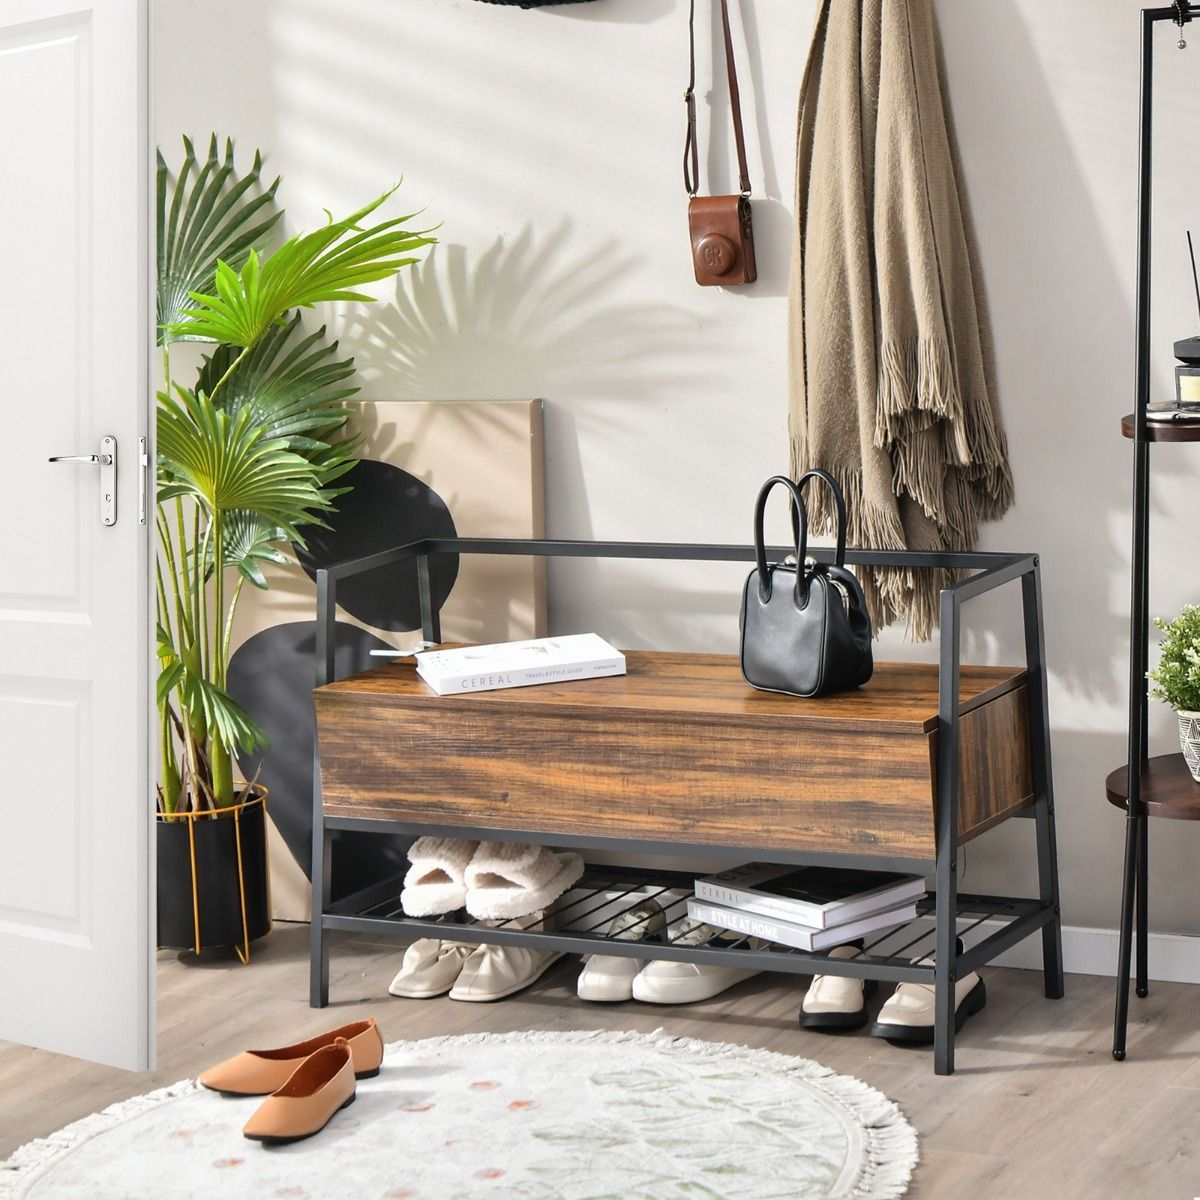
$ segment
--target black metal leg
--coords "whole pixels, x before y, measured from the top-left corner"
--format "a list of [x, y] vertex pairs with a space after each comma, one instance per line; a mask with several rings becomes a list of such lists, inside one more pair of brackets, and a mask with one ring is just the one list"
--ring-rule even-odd
[[312, 901], [310, 935], [310, 1007], [323, 1008], [329, 1003], [329, 951], [327, 933], [323, 924], [323, 913], [328, 907], [330, 895], [330, 866], [332, 834], [324, 829], [322, 823], [314, 828], [312, 874]]
[[1145, 998], [1149, 994], [1148, 977], [1148, 842], [1149, 820], [1144, 811], [1137, 820], [1138, 829], [1136, 873], [1136, 906], [1136, 993], [1139, 998]]
[[[331, 899], [331, 858], [332, 834], [325, 828], [318, 739], [316, 734], [314, 713], [314, 744], [312, 770], [312, 807], [310, 943], [310, 1007], [320, 1008], [328, 1005], [329, 985], [329, 947], [323, 917]], [[336, 675], [334, 631], [336, 614], [336, 583], [324, 569], [317, 572], [317, 600], [315, 682], [318, 687], [332, 681]]]
[[1065, 991], [1063, 968], [1061, 917], [1054, 809], [1053, 777], [1041, 599], [1040, 561], [1036, 560], [1033, 569], [1022, 577], [1022, 586], [1027, 668], [1029, 672], [1029, 724], [1035, 808], [1039, 893], [1041, 901], [1052, 906], [1055, 918], [1042, 928], [1044, 991], [1047, 998], [1061, 999]]
[[956, 942], [957, 924], [955, 912], [956, 890], [953, 869], [943, 872], [940, 851], [936, 895], [935, 1031], [934, 1052], [936, 1075], [948, 1075], [954, 1072], [954, 1046], [956, 1013], [954, 1001], [957, 972], [957, 947]]
[[935, 890], [935, 1003], [934, 1054], [936, 1075], [950, 1075], [954, 1071], [955, 1007], [955, 984], [957, 977], [957, 800], [959, 768], [960, 636], [960, 612], [957, 598], [948, 588], [941, 592], [937, 808], [937, 848]]
[[1042, 900], [1053, 904], [1054, 918], [1042, 928], [1043, 955], [1044, 995], [1051, 999], [1061, 999], [1065, 994], [1065, 985], [1062, 944], [1062, 927], [1060, 907], [1053, 804], [1048, 796], [1038, 802], [1036, 815], [1039, 888]]
[[1146, 994], [1147, 919], [1148, 899], [1146, 814], [1141, 802], [1142, 766], [1147, 756], [1147, 650], [1149, 618], [1149, 444], [1147, 434], [1147, 410], [1150, 397], [1152, 174], [1153, 35], [1155, 21], [1170, 19], [1174, 11], [1142, 9], [1141, 50], [1136, 328], [1136, 341], [1131, 579], [1129, 703], [1126, 836], [1113, 1051], [1114, 1059], [1125, 1059], [1129, 995], [1129, 976], [1135, 913], [1138, 925], [1137, 985], [1140, 996]]
[[418, 583], [418, 590], [423, 631], [422, 636], [424, 640], [435, 643], [441, 643], [440, 611], [433, 604], [430, 559], [428, 552], [424, 552], [417, 557]]
[[1133, 914], [1138, 835], [1138, 818], [1127, 817], [1125, 861], [1120, 922], [1120, 931], [1115, 1018], [1114, 1022], [1113, 1057], [1119, 1061], [1125, 1059], [1129, 995], [1129, 981], [1133, 928]]

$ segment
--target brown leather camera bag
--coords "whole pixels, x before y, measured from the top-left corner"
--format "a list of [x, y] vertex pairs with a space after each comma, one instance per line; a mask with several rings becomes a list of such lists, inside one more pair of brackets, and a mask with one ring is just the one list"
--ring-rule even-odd
[[732, 118], [738, 160], [740, 195], [699, 196], [699, 156], [696, 123], [695, 86], [695, 0], [691, 0], [689, 20], [690, 74], [685, 97], [687, 113], [687, 133], [684, 156], [684, 183], [689, 196], [689, 225], [696, 282], [703, 286], [728, 286], [753, 283], [757, 276], [752, 223], [750, 196], [751, 189], [747, 164], [738, 84], [727, 0], [720, 0]]

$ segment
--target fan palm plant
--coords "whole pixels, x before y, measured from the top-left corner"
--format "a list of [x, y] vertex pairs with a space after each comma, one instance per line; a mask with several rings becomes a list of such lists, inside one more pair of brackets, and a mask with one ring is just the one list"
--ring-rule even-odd
[[[339, 360], [323, 329], [305, 336], [298, 310], [332, 300], [371, 301], [361, 286], [388, 278], [417, 260], [413, 253], [435, 241], [428, 231], [408, 228], [414, 213], [370, 223], [368, 219], [393, 195], [394, 187], [354, 213], [268, 248], [280, 214], [273, 203], [279, 180], [262, 188], [258, 154], [248, 175], [238, 175], [230, 141], [221, 154], [215, 135], [202, 165], [186, 138], [183, 163], [173, 177], [161, 153], [158, 158], [158, 340], [163, 356], [164, 389], [158, 393], [158, 694], [161, 722], [160, 808], [164, 813], [227, 808], [242, 798], [233, 778], [233, 756], [266, 745], [264, 730], [226, 691], [232, 623], [244, 583], [267, 587], [263, 564], [286, 562], [285, 543], [303, 544], [303, 526], [321, 523], [342, 490], [333, 485], [356, 461], [352, 442], [338, 436], [347, 419], [353, 359]], [[172, 377], [169, 347], [183, 340], [215, 343], [190, 387]]]

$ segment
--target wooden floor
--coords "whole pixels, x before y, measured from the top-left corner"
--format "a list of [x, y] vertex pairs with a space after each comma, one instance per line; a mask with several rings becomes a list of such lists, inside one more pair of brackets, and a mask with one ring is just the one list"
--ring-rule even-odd
[[755, 977], [710, 1003], [681, 1008], [585, 1005], [573, 996], [577, 964], [567, 959], [522, 996], [489, 1005], [390, 999], [385, 988], [397, 965], [398, 947], [333, 935], [331, 1008], [321, 1013], [307, 1008], [307, 928], [283, 926], [256, 947], [251, 967], [232, 961], [185, 963], [160, 953], [159, 986], [160, 1066], [154, 1074], [136, 1076], [0, 1042], [0, 1155], [121, 1098], [182, 1078], [242, 1048], [288, 1042], [362, 1015], [375, 1014], [388, 1040], [465, 1032], [534, 1029], [664, 1029], [682, 1035], [735, 1042], [810, 1057], [873, 1084], [898, 1102], [921, 1135], [921, 1161], [911, 1195], [920, 1198], [1056, 1200], [1169, 1200], [1200, 1195], [1200, 986], [1157, 984], [1148, 1000], [1133, 999], [1128, 1061], [1119, 1065], [1110, 1058], [1112, 981], [1069, 975], [1067, 999], [1052, 1003], [1041, 996], [1040, 975], [998, 968], [987, 972], [989, 1004], [959, 1035], [957, 1072], [953, 1078], [935, 1078], [928, 1050], [897, 1048], [862, 1034], [834, 1037], [801, 1032], [795, 1021], [804, 981], [776, 975]]

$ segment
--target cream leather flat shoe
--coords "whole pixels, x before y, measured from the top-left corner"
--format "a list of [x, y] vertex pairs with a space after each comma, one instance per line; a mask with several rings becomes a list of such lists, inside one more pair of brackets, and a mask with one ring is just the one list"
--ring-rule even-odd
[[404, 954], [401, 967], [389, 986], [388, 991], [392, 995], [404, 998], [423, 999], [443, 995], [452, 988], [459, 975], [466, 960], [475, 949], [473, 945], [435, 939], [420, 939], [409, 946]]
[[[845, 1030], [861, 1028], [869, 1020], [865, 1001], [876, 991], [877, 981], [840, 976], [815, 974], [802, 1002], [799, 1021], [803, 1028], [818, 1030]], [[861, 955], [861, 949], [853, 944], [832, 948], [827, 957], [839, 959], [851, 959]]]
[[491, 1002], [507, 997], [533, 984], [562, 956], [560, 952], [539, 950], [517, 945], [482, 944], [468, 957], [449, 994], [451, 1000], [474, 1002]]
[[356, 1097], [356, 1084], [352, 1051], [348, 1043], [340, 1037], [334, 1044], [321, 1047], [308, 1056], [283, 1085], [263, 1102], [243, 1128], [245, 1138], [269, 1144], [281, 1144], [302, 1140], [320, 1131], [338, 1111], [350, 1105]]
[[383, 1040], [373, 1017], [331, 1030], [299, 1043], [275, 1049], [247, 1051], [226, 1060], [202, 1073], [198, 1081], [204, 1086], [213, 1090], [233, 1095], [268, 1095], [282, 1087], [308, 1058], [320, 1048], [332, 1045], [341, 1040], [347, 1043], [351, 1055], [354, 1075], [358, 1078], [369, 1078], [378, 1074], [383, 1059]]
[[[931, 1044], [934, 1040], [936, 986], [927, 983], [905, 982], [900, 984], [881, 1008], [870, 1033], [893, 1042]], [[955, 1030], [959, 1030], [968, 1018], [982, 1010], [986, 1003], [986, 990], [983, 980], [974, 972], [969, 972], [954, 984]], [[915, 961], [926, 964], [934, 961], [932, 955]], [[959, 953], [963, 950], [960, 942]]]

